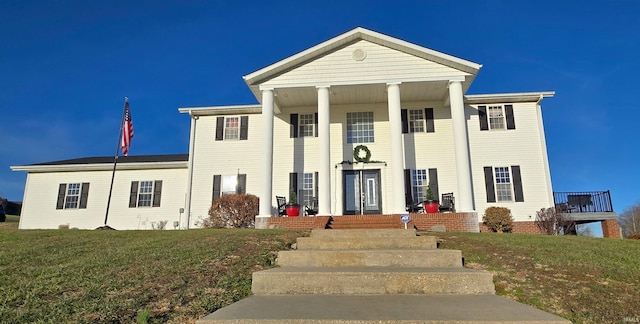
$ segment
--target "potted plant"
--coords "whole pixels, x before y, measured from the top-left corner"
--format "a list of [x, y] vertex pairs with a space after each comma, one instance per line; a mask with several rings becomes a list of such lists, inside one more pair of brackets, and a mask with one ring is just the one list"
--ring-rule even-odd
[[292, 217], [299, 216], [300, 212], [300, 206], [297, 201], [297, 196], [294, 190], [291, 190], [288, 203], [285, 207], [287, 215], [288, 216]]
[[439, 202], [436, 198], [435, 200], [434, 197], [433, 192], [429, 184], [426, 188], [425, 198], [427, 199], [423, 202], [423, 207], [425, 211], [425, 213], [437, 213], [439, 210]]

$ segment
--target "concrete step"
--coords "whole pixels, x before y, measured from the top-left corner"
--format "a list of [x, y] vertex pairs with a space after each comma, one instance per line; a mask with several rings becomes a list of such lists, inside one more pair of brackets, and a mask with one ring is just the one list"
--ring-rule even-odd
[[416, 237], [416, 229], [315, 229], [311, 231], [310, 237], [326, 237], [339, 238], [362, 237]]
[[371, 294], [493, 294], [495, 291], [491, 273], [463, 268], [427, 268], [405, 267], [286, 267], [266, 270], [253, 273], [252, 291], [254, 295], [315, 294], [358, 294], [362, 295]]
[[440, 250], [436, 249], [412, 250], [405, 250], [313, 250], [281, 251], [278, 253], [277, 264], [282, 267], [359, 267], [363, 266], [386, 267], [413, 267], [436, 268], [462, 268], [462, 253], [458, 250]]
[[435, 237], [429, 236], [397, 237], [336, 237], [322, 237], [315, 236], [311, 237], [301, 237], [297, 239], [297, 250], [342, 250], [365, 249], [435, 249], [437, 246], [437, 241]]
[[568, 320], [495, 295], [380, 295], [358, 296], [328, 295], [289, 295], [285, 296], [252, 296], [221, 309], [197, 321], [198, 324], [223, 324], [236, 323], [259, 324], [265, 323], [330, 324], [344, 323], [357, 324], [425, 323], [434, 324], [450, 323], [467, 324], [515, 323], [532, 324], [571, 324]]

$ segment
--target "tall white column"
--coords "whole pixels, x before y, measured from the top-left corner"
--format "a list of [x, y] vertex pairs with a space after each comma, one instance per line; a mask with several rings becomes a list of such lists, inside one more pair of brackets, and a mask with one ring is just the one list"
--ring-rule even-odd
[[405, 198], [404, 175], [404, 157], [402, 147], [402, 129], [401, 110], [400, 87], [400, 83], [387, 83], [389, 121], [391, 146], [391, 166], [392, 184], [393, 202], [391, 212], [395, 214], [400, 214], [405, 213], [406, 202]]
[[[273, 89], [266, 89], [262, 91], [262, 138], [261, 157], [262, 161], [261, 169], [262, 183], [259, 200], [259, 213], [258, 218], [271, 217], [272, 200], [273, 156], [273, 137], [274, 115], [274, 94]], [[256, 228], [266, 228], [266, 221], [256, 220]]]
[[467, 126], [464, 108], [462, 85], [461, 81], [449, 81], [449, 91], [454, 141], [454, 148], [456, 163], [458, 190], [458, 195], [456, 198], [456, 210], [463, 212], [470, 212], [475, 211], [472, 192], [472, 182], [470, 170], [470, 165], [469, 148], [467, 132]]
[[326, 216], [331, 214], [331, 178], [330, 155], [330, 109], [329, 86], [317, 86], [318, 100], [318, 130], [319, 152], [318, 189], [318, 215]]

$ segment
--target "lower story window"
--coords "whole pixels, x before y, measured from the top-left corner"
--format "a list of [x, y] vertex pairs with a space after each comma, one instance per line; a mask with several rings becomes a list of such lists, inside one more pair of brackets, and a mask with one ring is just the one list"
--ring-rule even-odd
[[512, 194], [512, 185], [510, 176], [509, 167], [495, 167], [495, 175], [496, 191], [496, 195], [497, 201], [513, 201]]
[[74, 209], [78, 208], [79, 202], [80, 192], [80, 188], [81, 184], [79, 183], [71, 183], [67, 185], [64, 208], [67, 209]]
[[141, 181], [138, 196], [138, 207], [147, 207], [151, 206], [153, 190], [153, 181]]
[[131, 188], [129, 200], [129, 208], [142, 207], [160, 207], [161, 200], [162, 184], [162, 180], [157, 180], [153, 181], [148, 180], [144, 181], [131, 181]]
[[302, 198], [302, 203], [307, 206], [312, 206], [313, 201], [314, 197], [314, 174], [312, 173], [304, 173], [303, 175]]
[[237, 192], [237, 184], [238, 176], [236, 175], [222, 175], [221, 195], [236, 194]]
[[412, 194], [415, 204], [426, 200], [426, 191], [428, 187], [427, 174], [427, 169], [414, 169], [416, 170], [411, 170], [412, 174]]

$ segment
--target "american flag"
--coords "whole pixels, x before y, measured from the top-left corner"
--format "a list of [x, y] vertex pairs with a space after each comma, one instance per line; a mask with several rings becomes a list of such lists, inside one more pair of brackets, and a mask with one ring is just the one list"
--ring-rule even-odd
[[131, 140], [134, 136], [133, 126], [130, 109], [128, 99], [125, 99], [124, 122], [123, 120], [122, 130], [121, 145], [122, 153], [126, 156], [128, 156], [128, 150], [130, 146]]

